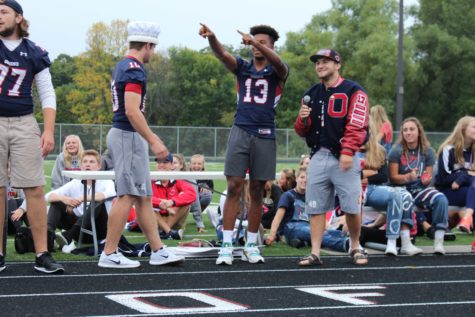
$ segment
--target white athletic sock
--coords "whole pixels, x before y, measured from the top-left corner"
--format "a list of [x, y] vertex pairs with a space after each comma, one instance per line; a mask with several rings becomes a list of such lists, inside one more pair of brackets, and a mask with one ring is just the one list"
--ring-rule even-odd
[[396, 248], [396, 239], [392, 238], [391, 239], [387, 239], [387, 248]]
[[257, 233], [249, 232], [248, 230], [247, 235], [247, 243], [252, 243], [256, 244], [257, 240], [258, 233], [256, 232]]
[[223, 244], [226, 243], [228, 243], [232, 245], [232, 242], [233, 230], [223, 230]]
[[435, 239], [437, 240], [441, 240], [443, 241], [445, 233], [445, 230], [436, 230], [435, 233]]
[[409, 246], [407, 245], [411, 244], [410, 235], [410, 230], [405, 229], [400, 231], [401, 245], [402, 246]]

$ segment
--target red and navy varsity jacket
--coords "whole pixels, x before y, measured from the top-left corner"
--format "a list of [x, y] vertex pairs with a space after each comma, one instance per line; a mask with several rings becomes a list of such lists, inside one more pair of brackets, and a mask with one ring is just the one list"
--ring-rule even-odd
[[194, 187], [190, 184], [184, 180], [172, 180], [163, 182], [159, 181], [152, 181], [152, 203], [154, 208], [158, 209], [162, 199], [170, 200], [170, 199], [174, 201], [176, 207], [180, 207], [189, 205], [196, 200], [196, 192]]
[[295, 130], [298, 135], [306, 138], [307, 144], [311, 149], [310, 157], [322, 147], [328, 148], [337, 159], [342, 154], [353, 156], [365, 142], [367, 132], [369, 117], [369, 113], [368, 98], [366, 93], [360, 85], [352, 81], [344, 79], [340, 77], [335, 85], [326, 89], [323, 83], [318, 83], [305, 92], [304, 96], [308, 95], [311, 99], [308, 105], [312, 110], [306, 124], [299, 115], [294, 125]]

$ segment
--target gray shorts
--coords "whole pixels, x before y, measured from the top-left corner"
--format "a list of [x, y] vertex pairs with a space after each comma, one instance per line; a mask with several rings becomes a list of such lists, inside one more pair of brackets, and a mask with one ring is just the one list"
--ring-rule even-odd
[[248, 167], [250, 171], [250, 179], [257, 180], [274, 180], [276, 172], [276, 144], [275, 139], [271, 139], [259, 138], [236, 126], [232, 126], [228, 141], [225, 162], [224, 174], [227, 176], [236, 176], [244, 178]]
[[306, 210], [308, 214], [322, 214], [330, 210], [334, 209], [335, 193], [337, 194], [340, 202], [341, 210], [346, 213], [353, 214], [360, 212], [361, 206], [361, 186], [360, 171], [361, 171], [359, 158], [355, 155], [353, 158], [353, 165], [348, 171], [341, 171], [339, 167], [339, 162], [337, 158], [326, 149], [321, 149], [312, 157], [307, 170], [306, 205]]
[[148, 145], [144, 139], [136, 132], [127, 131], [115, 128], [111, 128], [107, 136], [107, 145], [113, 162], [117, 192], [118, 196], [128, 195], [139, 196], [152, 196], [150, 173], [149, 166], [149, 156]]
[[11, 163], [11, 173], [10, 177], [12, 187], [21, 188], [28, 188], [41, 186], [45, 185], [43, 166], [43, 160], [40, 145], [41, 132], [34, 116], [32, 114], [18, 117], [0, 117], [0, 186], [4, 187], [8, 185], [8, 180], [7, 163], [9, 159]]

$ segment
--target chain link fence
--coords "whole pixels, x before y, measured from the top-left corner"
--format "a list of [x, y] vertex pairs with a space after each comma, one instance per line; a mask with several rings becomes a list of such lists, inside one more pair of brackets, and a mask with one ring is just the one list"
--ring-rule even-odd
[[[174, 153], [181, 153], [186, 157], [199, 153], [204, 155], [208, 161], [222, 161], [225, 154], [228, 136], [230, 132], [230, 128], [216, 127], [152, 126], [152, 130], [164, 141], [170, 151]], [[106, 137], [111, 125], [56, 124], [55, 133], [55, 149], [50, 154], [48, 158], [53, 159], [61, 152], [65, 137], [70, 134], [74, 134], [80, 137], [85, 149], [95, 149], [102, 153], [106, 148]], [[278, 161], [292, 161], [299, 160], [302, 154], [309, 153], [304, 139], [298, 136], [293, 129], [277, 129], [276, 133], [277, 141], [277, 153]], [[448, 132], [426, 132], [429, 139], [435, 150], [449, 134]], [[393, 140], [397, 140], [399, 133], [395, 131]]]

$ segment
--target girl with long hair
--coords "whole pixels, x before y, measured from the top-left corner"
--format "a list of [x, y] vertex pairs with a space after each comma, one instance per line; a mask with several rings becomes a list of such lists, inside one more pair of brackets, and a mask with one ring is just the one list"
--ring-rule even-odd
[[[432, 179], [433, 169], [436, 158], [434, 150], [432, 149], [423, 129], [422, 125], [418, 119], [413, 116], [404, 120], [401, 126], [400, 133], [400, 137], [389, 153], [389, 177], [392, 184], [405, 187], [413, 196], [415, 205], [421, 208], [426, 209], [431, 213], [432, 221], [432, 226], [427, 228], [429, 232], [433, 232], [434, 238], [434, 253], [441, 254], [445, 254], [444, 244], [444, 237], [447, 226], [448, 214], [448, 201], [444, 194], [440, 192], [430, 185]], [[418, 221], [423, 221], [424, 213], [418, 214]]]
[[[475, 117], [471, 116], [465, 116], [460, 119], [452, 132], [440, 146], [438, 152], [438, 172], [436, 178], [436, 188], [446, 195], [450, 205], [461, 206], [466, 206], [465, 211], [459, 212], [460, 221], [458, 227], [461, 231], [470, 232], [473, 221], [472, 222], [475, 206], [475, 164], [474, 160], [475, 154]], [[472, 247], [472, 252], [475, 252], [475, 238]]]
[[75, 135], [68, 135], [65, 139], [63, 144], [62, 151], [57, 157], [52, 171], [51, 180], [51, 187], [53, 190], [58, 188], [67, 183], [72, 179], [62, 176], [62, 170], [80, 170], [80, 163], [84, 150], [83, 145], [79, 136]]

